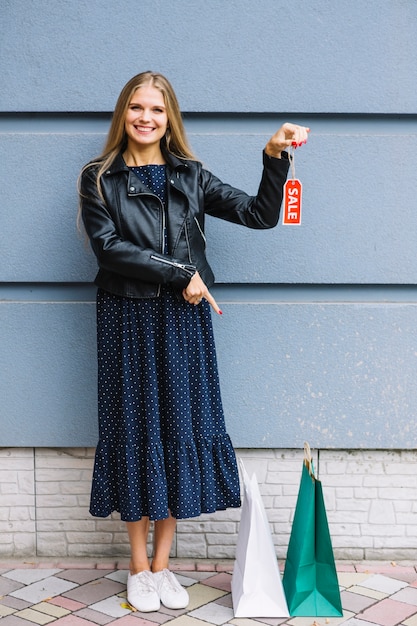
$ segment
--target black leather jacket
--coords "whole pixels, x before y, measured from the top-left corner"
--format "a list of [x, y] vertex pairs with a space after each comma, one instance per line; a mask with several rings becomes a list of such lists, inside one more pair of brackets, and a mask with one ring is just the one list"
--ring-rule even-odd
[[179, 159], [170, 155], [165, 155], [167, 163], [167, 224], [170, 255], [163, 255], [163, 232], [165, 218], [161, 200], [150, 191], [126, 165], [120, 153], [101, 179], [103, 199], [99, 195], [96, 185], [97, 166], [92, 165], [83, 171], [80, 187], [82, 216], [86, 231], [98, 261], [99, 270], [95, 280], [96, 285], [114, 294], [135, 298], [156, 297], [160, 292], [160, 284], [171, 284], [180, 295], [197, 269], [208, 288], [214, 284], [214, 276], [205, 256], [206, 241], [204, 233], [205, 214], [256, 229], [272, 228], [277, 224], [282, 200], [283, 186], [287, 176], [289, 163], [285, 152], [282, 159], [272, 158], [263, 153], [264, 169], [257, 196], [253, 196], [222, 182], [196, 161]]

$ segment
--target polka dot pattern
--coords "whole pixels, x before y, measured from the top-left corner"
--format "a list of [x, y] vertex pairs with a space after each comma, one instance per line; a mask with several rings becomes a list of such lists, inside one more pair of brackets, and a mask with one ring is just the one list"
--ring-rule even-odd
[[123, 521], [135, 521], [146, 515], [155, 520], [167, 518], [170, 511], [175, 518], [188, 518], [240, 505], [239, 479], [234, 451], [226, 430], [221, 399], [210, 307], [205, 300], [196, 307], [178, 299], [169, 287], [163, 287], [159, 298], [133, 299], [117, 296], [99, 289], [97, 295], [99, 441], [96, 452], [91, 496], [90, 511], [93, 516], [105, 517], [118, 510]]

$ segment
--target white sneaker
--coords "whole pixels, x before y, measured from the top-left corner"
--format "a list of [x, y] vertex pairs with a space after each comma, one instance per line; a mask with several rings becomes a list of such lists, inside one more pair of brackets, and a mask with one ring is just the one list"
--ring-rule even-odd
[[156, 587], [158, 591], [160, 600], [165, 607], [172, 609], [179, 609], [186, 608], [189, 603], [189, 594], [181, 585], [173, 573], [167, 569], [162, 570], [153, 574], [155, 581]]
[[140, 612], [147, 612], [158, 611], [160, 607], [159, 593], [158, 593], [152, 573], [146, 570], [132, 576], [129, 572], [127, 583], [127, 599], [130, 604]]

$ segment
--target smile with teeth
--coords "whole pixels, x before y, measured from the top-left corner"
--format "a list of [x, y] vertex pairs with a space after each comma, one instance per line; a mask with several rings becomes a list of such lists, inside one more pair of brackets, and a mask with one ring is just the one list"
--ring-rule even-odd
[[135, 128], [138, 132], [143, 133], [149, 133], [153, 131], [155, 129], [152, 127], [135, 125]]

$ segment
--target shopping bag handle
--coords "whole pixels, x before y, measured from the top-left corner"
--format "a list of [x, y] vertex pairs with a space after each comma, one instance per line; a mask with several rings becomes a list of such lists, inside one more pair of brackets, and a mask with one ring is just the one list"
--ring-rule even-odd
[[308, 442], [304, 442], [304, 463], [310, 475], [314, 480], [315, 478], [314, 468], [313, 461], [310, 446]]
[[239, 456], [238, 461], [242, 476], [244, 482], [247, 483], [249, 482], [249, 476], [246, 469], [242, 457], [241, 459]]

